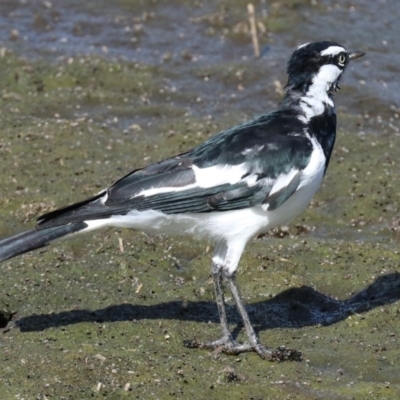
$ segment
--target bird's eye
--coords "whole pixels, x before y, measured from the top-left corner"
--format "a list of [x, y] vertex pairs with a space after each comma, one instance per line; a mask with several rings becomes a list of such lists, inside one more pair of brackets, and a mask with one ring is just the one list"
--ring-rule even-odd
[[340, 65], [344, 65], [346, 60], [346, 56], [344, 54], [340, 54], [338, 58], [338, 62]]

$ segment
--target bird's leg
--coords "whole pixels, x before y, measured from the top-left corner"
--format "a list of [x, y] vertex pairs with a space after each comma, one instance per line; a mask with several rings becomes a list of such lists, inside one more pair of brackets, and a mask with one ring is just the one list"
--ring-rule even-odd
[[227, 282], [237, 307], [239, 313], [243, 321], [249, 342], [248, 344], [240, 345], [238, 351], [242, 345], [246, 349], [238, 352], [249, 351], [255, 351], [261, 358], [276, 361], [290, 360], [293, 361], [301, 361], [301, 352], [291, 349], [287, 349], [284, 347], [280, 347], [276, 350], [271, 350], [263, 346], [252, 325], [238, 288], [236, 281], [235, 274], [230, 274], [223, 271], [223, 277]]
[[[217, 265], [213, 263], [211, 268], [216, 299], [220, 320], [221, 327], [223, 335], [221, 339], [208, 343], [204, 346], [229, 354], [239, 354], [243, 352], [256, 351], [261, 355], [261, 352], [268, 352], [261, 344], [251, 324], [247, 313], [244, 307], [238, 290], [233, 278], [232, 284], [235, 288], [233, 290], [225, 272]], [[226, 308], [222, 284], [223, 278], [227, 280], [241, 316], [245, 325], [246, 331], [250, 339], [251, 338], [250, 343], [241, 344], [234, 340], [231, 333], [230, 333], [227, 319]]]
[[252, 325], [238, 288], [236, 281], [235, 273], [230, 274], [223, 271], [223, 277], [227, 282], [235, 302], [236, 306], [244, 324], [249, 342], [248, 344], [240, 345], [238, 349], [243, 345], [246, 349], [243, 351], [255, 351], [261, 358], [276, 361], [290, 360], [295, 361], [301, 361], [301, 352], [291, 349], [286, 349], [285, 347], [281, 347], [276, 350], [271, 350], [263, 346]]
[[229, 330], [226, 309], [222, 284], [223, 274], [221, 267], [214, 262], [212, 262], [211, 273], [214, 285], [214, 288], [217, 306], [220, 319], [220, 323], [222, 331], [222, 337], [217, 340], [209, 342], [186, 341], [185, 345], [189, 347], [205, 348], [213, 350], [219, 353], [222, 352], [229, 354], [239, 354], [248, 351], [254, 351], [253, 346], [246, 344], [238, 344], [233, 338]]
[[[239, 354], [243, 352], [256, 351], [261, 355], [267, 351], [262, 346], [251, 324], [234, 280], [234, 273], [228, 273], [228, 269], [235, 270], [246, 242], [242, 241], [233, 245], [229, 246], [224, 242], [219, 242], [216, 247], [214, 253], [211, 266], [211, 273], [213, 281], [216, 301], [219, 315], [222, 332], [222, 337], [217, 340], [209, 342], [185, 341], [185, 345], [189, 347], [205, 348], [229, 354]], [[232, 336], [229, 329], [222, 283], [224, 279], [228, 282], [229, 287], [235, 300], [237, 307], [245, 325], [246, 331], [249, 337], [250, 342], [243, 344], [237, 342]]]
[[[222, 353], [236, 355], [246, 352], [256, 352], [261, 358], [276, 361], [290, 360], [297, 361], [301, 361], [301, 353], [295, 350], [280, 347], [276, 350], [271, 350], [263, 346], [253, 327], [238, 288], [234, 274], [230, 274], [223, 270], [213, 263], [211, 271], [214, 285], [216, 299], [220, 320], [223, 337], [219, 339], [211, 342], [185, 341], [186, 346], [192, 348], [204, 348], [214, 350], [218, 353]], [[232, 335], [229, 330], [222, 284], [223, 279], [226, 280], [235, 302], [238, 311], [242, 319], [248, 339], [248, 343], [239, 343], [233, 339]]]
[[223, 276], [226, 281], [234, 299], [238, 311], [242, 319], [246, 332], [249, 342], [247, 345], [249, 349], [254, 351], [258, 353], [262, 358], [271, 357], [272, 352], [262, 345], [260, 340], [257, 335], [252, 325], [248, 314], [238, 288], [236, 281], [236, 275], [227, 273], [223, 270]]
[[[204, 348], [214, 350], [218, 353], [223, 353], [237, 355], [241, 353], [254, 351], [262, 357], [271, 360], [301, 360], [301, 353], [293, 350], [282, 348], [272, 351], [263, 346], [252, 325], [236, 283], [235, 275], [233, 266], [237, 266], [243, 249], [243, 244], [227, 247], [225, 243], [219, 243], [216, 248], [211, 267], [211, 273], [214, 285], [215, 294], [222, 332], [222, 337], [217, 340], [209, 342], [200, 342], [196, 340], [184, 340], [185, 347], [194, 348]], [[222, 282], [225, 280], [231, 292], [244, 325], [248, 339], [248, 343], [238, 343], [232, 336], [229, 329]]]
[[215, 345], [222, 344], [235, 343], [229, 330], [228, 322], [227, 318], [225, 301], [224, 296], [222, 284], [222, 277], [221, 268], [213, 262], [212, 264], [211, 271], [214, 287], [216, 301], [219, 315], [222, 332], [223, 335], [222, 338], [214, 342], [210, 343], [210, 345], [215, 344]]

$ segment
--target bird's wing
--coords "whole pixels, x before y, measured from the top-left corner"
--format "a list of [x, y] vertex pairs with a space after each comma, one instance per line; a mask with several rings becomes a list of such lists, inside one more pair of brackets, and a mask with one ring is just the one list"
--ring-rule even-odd
[[133, 210], [143, 211], [152, 209], [169, 214], [194, 212], [194, 213], [240, 209], [268, 203], [268, 210], [276, 209], [296, 191], [301, 181], [303, 171], [308, 164], [313, 150], [313, 145], [308, 137], [298, 134], [299, 127], [290, 118], [286, 120], [281, 118], [279, 124], [269, 116], [233, 128], [215, 136], [193, 150], [134, 171], [117, 181], [108, 189], [91, 199], [48, 214], [40, 218], [37, 226], [48, 227], [68, 223], [126, 214]]

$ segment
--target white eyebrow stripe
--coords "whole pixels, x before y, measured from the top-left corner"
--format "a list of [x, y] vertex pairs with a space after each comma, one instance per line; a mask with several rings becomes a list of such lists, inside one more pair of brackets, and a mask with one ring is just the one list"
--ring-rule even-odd
[[330, 55], [332, 55], [333, 56], [346, 51], [343, 47], [339, 46], [331, 46], [326, 49], [320, 52], [321, 56]]
[[302, 48], [308, 45], [310, 43], [308, 42], [303, 44], [298, 46], [297, 49], [297, 50]]

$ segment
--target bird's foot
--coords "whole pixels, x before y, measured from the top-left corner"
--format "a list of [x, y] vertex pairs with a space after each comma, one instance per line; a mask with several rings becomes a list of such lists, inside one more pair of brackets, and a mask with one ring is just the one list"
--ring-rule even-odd
[[247, 352], [255, 352], [262, 358], [271, 361], [302, 361], [301, 352], [293, 349], [287, 349], [283, 346], [273, 350], [268, 349], [260, 344], [253, 345], [249, 343], [238, 343], [230, 337], [226, 338], [224, 337], [218, 340], [210, 342], [200, 342], [196, 340], [184, 340], [184, 346], [188, 348], [196, 348], [212, 350], [214, 353], [218, 354], [222, 353], [230, 355], [236, 355]]
[[253, 347], [249, 343], [242, 344], [237, 342], [231, 338], [226, 338], [224, 337], [218, 340], [210, 342], [202, 342], [195, 340], [184, 340], [184, 346], [188, 348], [195, 348], [206, 349], [214, 351], [216, 354], [223, 353], [231, 355], [237, 355], [241, 353], [246, 352], [255, 351]]

